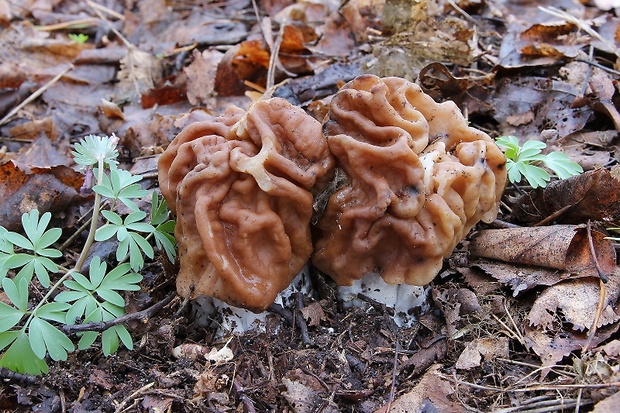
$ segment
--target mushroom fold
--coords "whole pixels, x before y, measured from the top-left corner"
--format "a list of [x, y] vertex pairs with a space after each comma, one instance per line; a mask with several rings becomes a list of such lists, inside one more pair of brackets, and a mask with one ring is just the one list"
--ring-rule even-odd
[[158, 167], [161, 191], [177, 218], [175, 236], [178, 242], [180, 269], [177, 279], [177, 290], [182, 297], [208, 295], [233, 305], [259, 313], [271, 305], [279, 292], [288, 286], [309, 259], [312, 251], [310, 224], [313, 213], [313, 194], [330, 180], [334, 162], [321, 129], [321, 124], [302, 110], [279, 98], [255, 102], [247, 112], [235, 107], [230, 108], [220, 117], [190, 124], [172, 142], [160, 158]]
[[489, 222], [495, 219], [506, 182], [505, 156], [487, 134], [469, 126], [454, 102], [437, 103], [416, 85], [401, 78], [381, 78], [371, 75], [362, 75], [344, 86], [333, 98], [324, 130], [331, 153], [336, 157], [339, 179], [336, 191], [331, 194], [324, 212], [317, 224], [315, 246], [312, 260], [316, 267], [333, 278], [340, 285], [348, 285], [368, 273], [378, 273], [387, 283], [428, 284], [441, 270], [443, 258], [448, 256], [474, 225], [481, 220]]

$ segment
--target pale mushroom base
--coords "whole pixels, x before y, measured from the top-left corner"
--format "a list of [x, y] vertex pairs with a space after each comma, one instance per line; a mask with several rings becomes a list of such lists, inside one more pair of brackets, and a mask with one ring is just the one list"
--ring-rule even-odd
[[386, 307], [394, 309], [394, 314], [393, 319], [398, 327], [402, 327], [407, 328], [411, 327], [419, 320], [419, 316], [428, 312], [431, 308], [429, 297], [431, 288], [428, 286], [418, 286], [403, 284], [389, 284], [384, 281], [378, 273], [367, 273], [360, 279], [353, 282], [351, 286], [337, 286], [338, 298], [345, 307], [356, 306], [366, 309], [370, 308], [370, 304], [362, 299], [358, 298], [360, 294], [386, 306]]
[[[431, 308], [429, 297], [430, 287], [401, 284], [387, 284], [377, 273], [369, 273], [349, 286], [337, 286], [338, 299], [344, 308], [355, 306], [366, 310], [370, 310], [370, 303], [359, 298], [358, 293], [363, 295], [394, 310], [393, 320], [398, 327], [408, 328], [413, 326], [419, 319], [419, 315], [427, 313]], [[232, 306], [220, 300], [207, 296], [201, 296], [191, 301], [192, 315], [193, 319], [198, 325], [208, 328], [215, 328], [217, 339], [231, 334], [240, 335], [250, 331], [261, 333], [266, 331], [267, 316], [272, 313], [268, 311], [257, 313], [241, 308]], [[277, 296], [275, 303], [287, 308], [294, 306], [295, 294], [300, 293], [305, 297], [316, 296], [311, 279], [309, 266], [305, 266], [289, 286]]]
[[[191, 300], [193, 320], [200, 326], [216, 329], [216, 337], [220, 338], [232, 334], [240, 335], [249, 331], [266, 332], [266, 320], [268, 315], [273, 313], [266, 311], [259, 313], [233, 306], [215, 298], [204, 295]], [[288, 287], [278, 294], [274, 303], [289, 309], [294, 304], [295, 294], [300, 292], [303, 296], [310, 297], [314, 294], [308, 266], [304, 266]]]

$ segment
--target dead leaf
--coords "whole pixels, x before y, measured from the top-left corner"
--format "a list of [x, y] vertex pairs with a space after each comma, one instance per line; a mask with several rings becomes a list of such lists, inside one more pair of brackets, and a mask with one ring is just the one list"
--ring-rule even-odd
[[485, 361], [489, 361], [497, 357], [509, 358], [509, 341], [507, 337], [488, 337], [476, 339], [468, 344], [459, 357], [455, 365], [456, 369], [468, 370], [480, 366], [483, 358]]
[[[527, 318], [532, 326], [539, 327], [545, 330], [550, 330], [559, 319], [571, 324], [574, 330], [583, 331], [591, 328], [596, 315], [599, 299], [601, 292], [598, 279], [588, 278], [584, 279], [566, 281], [550, 287], [543, 291], [534, 303]], [[616, 322], [620, 317], [615, 313], [613, 308], [618, 298], [618, 284], [615, 275], [605, 284], [606, 295], [604, 304], [597, 328]]]
[[592, 275], [571, 274], [569, 272], [524, 265], [479, 259], [472, 263], [471, 268], [459, 268], [459, 272], [463, 272], [469, 282], [485, 283], [487, 288], [489, 287], [489, 280], [477, 280], [475, 269], [479, 269], [494, 279], [512, 288], [514, 298], [523, 292], [539, 286], [551, 286], [569, 278], [573, 279], [585, 277], [589, 277]]
[[339, 411], [332, 402], [328, 402], [329, 396], [325, 389], [317, 378], [311, 375], [305, 373], [299, 369], [288, 371], [288, 373], [282, 379], [282, 384], [286, 387], [286, 391], [282, 393], [295, 413], [311, 413], [315, 411], [315, 407], [319, 405], [324, 405], [323, 412], [336, 413]]
[[169, 397], [165, 397], [154, 395], [145, 395], [142, 401], [142, 407], [153, 413], [164, 413], [169, 411], [175, 398]]
[[[597, 274], [591, 254], [588, 236], [586, 228], [572, 225], [556, 225], [541, 227], [522, 227], [516, 228], [483, 230], [476, 233], [468, 247], [471, 256], [489, 258], [512, 263], [517, 263], [577, 272]], [[591, 236], [598, 263], [603, 271], [610, 273], [615, 267], [616, 258], [615, 250], [611, 241], [605, 238], [606, 234], [592, 230]]]
[[610, 396], [596, 403], [591, 413], [616, 413], [620, 404], [620, 391], [618, 391], [611, 396]]
[[[524, 338], [526, 346], [534, 351], [541, 359], [542, 367], [550, 367], [562, 361], [563, 357], [568, 357], [573, 351], [580, 350], [585, 346], [588, 341], [587, 334], [575, 331], [543, 331], [532, 326], [524, 325]], [[597, 330], [590, 344], [595, 346], [607, 340], [611, 335], [615, 334], [620, 326], [620, 323], [616, 323]], [[542, 381], [549, 370], [544, 370], [541, 374]]]
[[617, 358], [620, 356], [620, 341], [619, 339], [615, 339], [601, 347], [600, 350], [602, 350], [608, 357]]
[[305, 307], [300, 310], [309, 327], [310, 326], [319, 326], [321, 322], [327, 319], [322, 307], [319, 302], [313, 302], [313, 303]]
[[[562, 137], [569, 134], [583, 129], [593, 112], [589, 107], [575, 108], [571, 106], [575, 98], [581, 91], [569, 83], [542, 77], [524, 77], [503, 78], [499, 80], [491, 102], [494, 112], [494, 119], [500, 123], [501, 134], [518, 136], [522, 139], [532, 139], [539, 135], [541, 130], [550, 129], [556, 129]], [[514, 124], [515, 119], [521, 120]], [[534, 118], [529, 114], [534, 113]]]
[[223, 57], [223, 53], [218, 51], [209, 49], [201, 53], [195, 48], [192, 53], [193, 59], [192, 63], [184, 69], [187, 79], [187, 97], [189, 102], [193, 105], [203, 105], [210, 109], [214, 108], [215, 90], [215, 84], [217, 68]]
[[68, 205], [83, 198], [78, 194], [83, 182], [83, 175], [66, 166], [61, 165], [45, 168], [34, 167], [30, 168], [24, 168], [12, 161], [0, 165], [0, 221], [5, 228], [17, 232], [21, 226], [21, 215], [36, 208], [41, 212], [49, 211], [54, 212], [66, 209]]
[[[389, 413], [433, 412], [433, 411], [445, 413], [459, 413], [463, 411], [463, 406], [459, 403], [452, 401], [451, 396], [454, 392], [454, 388], [451, 382], [442, 377], [440, 373], [440, 365], [436, 364], [429, 368], [420, 381], [413, 389], [402, 395], [392, 402]], [[374, 413], [387, 413], [384, 407]]]
[[518, 198], [515, 203], [513, 213], [518, 222], [534, 223], [563, 210], [556, 218], [557, 223], [575, 224], [585, 222], [589, 220], [611, 222], [620, 218], [620, 168], [615, 167], [610, 171], [603, 168], [598, 169], [565, 179], [552, 182], [544, 188], [538, 188]]
[[133, 101], [138, 101], [144, 91], [154, 88], [155, 84], [161, 79], [163, 70], [161, 61], [151, 54], [140, 50], [134, 46], [128, 46], [127, 53], [120, 61], [120, 69], [117, 75], [119, 82], [117, 95], [117, 99]]

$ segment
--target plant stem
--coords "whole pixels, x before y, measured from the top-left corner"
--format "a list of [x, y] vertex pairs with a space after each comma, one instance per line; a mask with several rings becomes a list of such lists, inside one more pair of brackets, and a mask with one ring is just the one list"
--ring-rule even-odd
[[[95, 191], [95, 196], [90, 227], [87, 239], [78, 259], [74, 268], [76, 272], [82, 272], [82, 267], [86, 259], [91, 246], [93, 244], [98, 223], [98, 217], [100, 212], [101, 202], [101, 195]], [[102, 158], [98, 160], [98, 169], [97, 184], [101, 184], [103, 182], [104, 168], [104, 160]]]

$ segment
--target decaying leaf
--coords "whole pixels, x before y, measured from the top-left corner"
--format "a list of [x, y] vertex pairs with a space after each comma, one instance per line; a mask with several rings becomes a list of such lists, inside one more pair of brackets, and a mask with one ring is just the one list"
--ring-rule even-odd
[[499, 80], [491, 103], [494, 110], [494, 117], [500, 124], [500, 130], [502, 135], [515, 135], [523, 139], [535, 139], [544, 129], [556, 129], [562, 137], [577, 131], [583, 129], [593, 112], [589, 107], [573, 108], [572, 104], [575, 98], [580, 92], [575, 86], [568, 83], [548, 78], [523, 76], [523, 77], [504, 78]]
[[518, 221], [526, 223], [534, 223], [557, 213], [556, 221], [562, 223], [582, 223], [588, 220], [612, 222], [620, 218], [620, 168], [614, 167], [611, 171], [601, 168], [565, 179], [552, 182], [544, 188], [538, 188], [520, 197], [515, 203], [513, 213]]
[[305, 307], [300, 310], [304, 318], [308, 324], [308, 326], [316, 326], [320, 325], [321, 321], [325, 320], [326, 316], [320, 303], [315, 302]]
[[316, 406], [320, 405], [324, 406], [323, 411], [330, 413], [337, 413], [338, 409], [333, 404], [328, 401], [329, 396], [325, 389], [317, 378], [311, 375], [304, 373], [301, 369], [296, 369], [288, 372], [286, 376], [282, 378], [282, 382], [286, 389], [283, 394], [292, 409], [296, 413], [311, 413], [315, 411]]
[[187, 97], [189, 102], [193, 105], [203, 105], [211, 110], [215, 105], [215, 82], [218, 65], [222, 59], [224, 53], [214, 50], [206, 50], [201, 53], [195, 48], [192, 53], [193, 59], [192, 63], [184, 69], [187, 79]]
[[[428, 369], [418, 384], [410, 391], [397, 398], [390, 406], [389, 413], [431, 412], [455, 413], [463, 411], [463, 407], [460, 403], [453, 401], [451, 396], [454, 392], [454, 385], [440, 375], [440, 365], [436, 364]], [[385, 408], [381, 408], [374, 413], [387, 413]]]
[[[588, 231], [582, 226], [562, 225], [555, 226], [481, 230], [477, 233], [469, 245], [469, 251], [472, 256], [494, 259], [512, 263], [524, 264], [595, 275], [596, 271], [590, 250]], [[610, 240], [606, 239], [606, 235], [597, 231], [591, 231], [591, 236], [598, 263], [603, 271], [610, 273], [615, 267], [616, 256], [614, 247]]]
[[479, 367], [483, 359], [486, 361], [492, 360], [497, 357], [508, 358], [509, 356], [509, 339], [506, 337], [487, 337], [485, 338], [476, 339], [468, 344], [459, 357], [455, 365], [457, 369], [467, 370], [475, 367]]
[[486, 279], [479, 281], [475, 278], [479, 270], [505, 285], [509, 286], [513, 292], [514, 298], [523, 292], [539, 286], [549, 286], [554, 285], [564, 280], [577, 278], [590, 277], [591, 275], [572, 274], [569, 272], [525, 265], [480, 259], [472, 263], [471, 268], [459, 268], [459, 272], [464, 273], [469, 283], [476, 283], [477, 290], [488, 288], [492, 288], [490, 280]]
[[228, 347], [228, 343], [218, 350], [218, 349], [214, 347], [210, 348], [201, 344], [191, 343], [185, 343], [176, 347], [172, 350], [172, 354], [175, 358], [179, 358], [183, 357], [191, 359], [200, 359], [204, 358], [208, 361], [215, 363], [224, 363], [232, 360], [234, 356], [232, 350]]
[[[566, 281], [550, 287], [543, 291], [534, 303], [527, 318], [531, 325], [546, 330], [551, 330], [555, 322], [562, 320], [572, 325], [574, 330], [583, 331], [591, 328], [596, 316], [599, 299], [601, 292], [598, 279], [592, 278]], [[614, 311], [613, 306], [618, 298], [618, 285], [616, 276], [612, 276], [606, 286], [606, 295], [602, 313], [597, 324], [597, 328], [616, 322], [620, 317]]]
[[[540, 329], [526, 325], [524, 328], [524, 338], [526, 346], [534, 351], [541, 359], [542, 367], [550, 367], [562, 361], [563, 357], [568, 357], [573, 351], [580, 350], [588, 343], [588, 338], [585, 332], [555, 330], [551, 331], [544, 331]], [[590, 345], [595, 346], [604, 341], [617, 332], [620, 324], [616, 323], [597, 330], [597, 334], [592, 339]], [[544, 370], [541, 375], [541, 380], [549, 372]]]
[[126, 54], [120, 61], [120, 69], [117, 76], [119, 81], [117, 98], [133, 101], [138, 101], [142, 93], [154, 87], [157, 81], [161, 80], [162, 74], [162, 65], [161, 61], [151, 54], [140, 50], [134, 46], [129, 46]]
[[593, 408], [592, 413], [616, 413], [620, 404], [620, 390], [612, 395], [598, 402]]
[[34, 209], [52, 212], [62, 210], [77, 200], [81, 199], [79, 192], [83, 182], [83, 175], [66, 166], [62, 165], [41, 168], [36, 166], [30, 168], [19, 165], [12, 160], [0, 166], [0, 221], [5, 228], [16, 232], [21, 226], [21, 215]]

